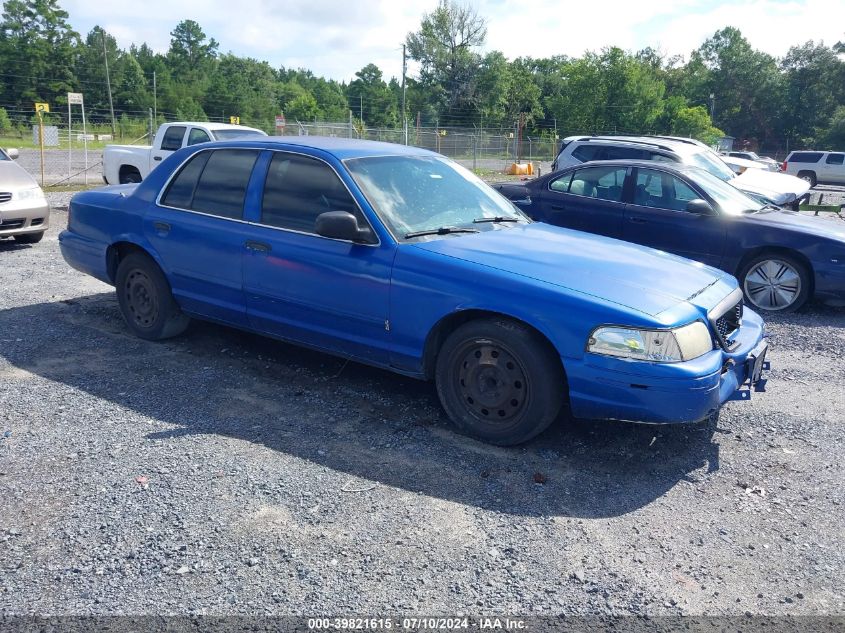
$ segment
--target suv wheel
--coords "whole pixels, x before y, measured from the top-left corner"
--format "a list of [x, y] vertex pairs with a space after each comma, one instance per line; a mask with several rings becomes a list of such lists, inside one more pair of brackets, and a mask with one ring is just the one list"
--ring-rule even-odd
[[802, 179], [809, 183], [812, 188], [816, 186], [817, 180], [815, 172], [811, 171], [805, 171], [798, 171], [797, 177]]

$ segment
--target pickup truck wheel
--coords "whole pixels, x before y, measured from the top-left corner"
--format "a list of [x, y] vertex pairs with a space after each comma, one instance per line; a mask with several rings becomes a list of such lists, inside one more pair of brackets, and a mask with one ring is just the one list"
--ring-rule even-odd
[[811, 286], [811, 274], [805, 265], [794, 257], [780, 253], [762, 253], [747, 263], [738, 276], [741, 281], [746, 299], [757, 309], [769, 312], [792, 312], [803, 306], [809, 298]]
[[503, 319], [485, 319], [467, 323], [456, 329], [445, 341], [438, 354], [435, 377], [439, 398], [450, 419], [461, 432], [489, 443], [505, 446], [520, 444], [540, 434], [555, 420], [563, 404], [566, 385], [560, 362], [550, 346], [526, 326]]
[[158, 265], [148, 256], [142, 253], [131, 253], [120, 262], [117, 270], [115, 283], [118, 301], [123, 316], [127, 324], [134, 334], [141, 338], [149, 340], [160, 340], [178, 335], [186, 329], [190, 319], [182, 313], [172, 295], [170, 286]]
[[26, 234], [16, 235], [14, 239], [17, 242], [27, 244], [32, 244], [40, 242], [43, 238], [45, 232], [41, 231], [43, 232]]
[[804, 180], [809, 183], [811, 188], [816, 187], [817, 181], [816, 174], [812, 171], [801, 171], [797, 173], [797, 177]]
[[121, 168], [119, 176], [119, 184], [131, 184], [143, 182], [140, 173], [136, 169], [132, 168]]

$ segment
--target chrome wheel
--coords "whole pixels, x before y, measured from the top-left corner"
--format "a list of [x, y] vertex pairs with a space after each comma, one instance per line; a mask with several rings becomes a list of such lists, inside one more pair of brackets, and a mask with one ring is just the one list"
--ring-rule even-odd
[[126, 304], [135, 323], [142, 328], [148, 328], [153, 326], [158, 318], [159, 308], [156, 290], [153, 282], [142, 270], [134, 269], [127, 276], [124, 289]]
[[800, 273], [791, 263], [778, 259], [766, 259], [756, 264], [748, 270], [744, 280], [744, 291], [750, 302], [760, 309], [771, 311], [778, 311], [787, 309], [793, 305], [801, 294], [802, 288], [802, 282]]

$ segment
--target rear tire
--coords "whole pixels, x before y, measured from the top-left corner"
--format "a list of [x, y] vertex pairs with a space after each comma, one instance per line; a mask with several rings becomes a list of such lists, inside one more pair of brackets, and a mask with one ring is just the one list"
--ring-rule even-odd
[[761, 254], [752, 259], [743, 267], [738, 276], [746, 299], [755, 309], [767, 312], [792, 312], [803, 306], [809, 300], [812, 281], [811, 271], [803, 263], [793, 256], [775, 252]]
[[134, 184], [142, 182], [142, 178], [138, 170], [134, 168], [121, 168], [119, 176], [119, 184]]
[[797, 177], [809, 182], [811, 189], [817, 185], [817, 178], [815, 172], [811, 171], [799, 171]]
[[172, 294], [170, 286], [158, 265], [145, 253], [131, 253], [120, 262], [117, 269], [115, 285], [118, 300], [122, 314], [128, 326], [136, 336], [148, 340], [159, 340], [176, 336], [184, 331], [191, 320], [182, 313]]
[[44, 232], [43, 232], [18, 235], [14, 236], [15, 241], [19, 243], [30, 244], [38, 243], [42, 240], [44, 236]]
[[438, 394], [446, 413], [460, 432], [495, 445], [508, 446], [523, 443], [540, 434], [556, 419], [564, 402], [566, 390], [565, 377], [558, 356], [547, 342], [526, 326], [504, 319], [486, 319], [469, 322], [457, 328], [445, 341], [438, 354], [435, 377]]

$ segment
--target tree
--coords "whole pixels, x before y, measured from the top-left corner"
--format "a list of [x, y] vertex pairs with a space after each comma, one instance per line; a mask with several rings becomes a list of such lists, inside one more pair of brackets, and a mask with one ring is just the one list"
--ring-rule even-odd
[[424, 15], [419, 31], [407, 34], [406, 43], [409, 58], [420, 63], [420, 71], [418, 81], [426, 90], [430, 103], [453, 122], [462, 122], [472, 118], [477, 104], [477, 81], [482, 57], [472, 49], [482, 46], [486, 38], [486, 21], [472, 8], [460, 5], [452, 0], [439, 0], [438, 6], [432, 13]]
[[374, 64], [368, 64], [356, 73], [356, 79], [351, 82], [347, 89], [348, 100], [352, 110], [360, 115], [367, 126], [380, 128], [393, 127], [399, 124], [399, 117], [398, 106], [395, 95], [383, 80], [381, 70]]

